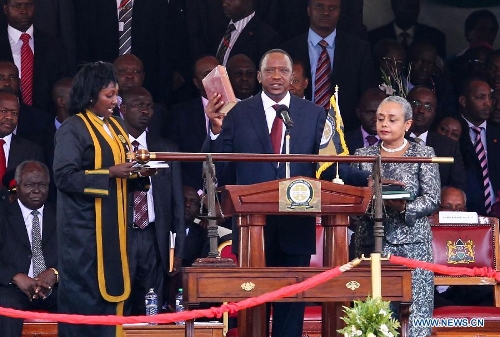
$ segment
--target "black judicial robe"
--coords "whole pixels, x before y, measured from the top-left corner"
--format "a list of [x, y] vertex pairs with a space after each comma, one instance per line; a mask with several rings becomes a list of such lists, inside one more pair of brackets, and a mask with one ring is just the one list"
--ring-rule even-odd
[[[149, 183], [149, 179], [137, 178], [135, 174], [131, 179], [109, 178], [109, 167], [126, 161], [126, 153], [130, 147], [127, 134], [121, 124], [121, 120], [114, 117], [108, 118], [106, 123], [112, 135], [106, 132], [104, 126], [105, 122], [90, 111], [68, 118], [56, 133], [53, 168], [55, 183], [58, 189], [57, 211], [60, 279], [59, 283], [58, 308], [61, 313], [69, 313], [109, 315], [121, 315], [123, 310], [123, 301], [130, 295], [130, 282], [126, 250], [126, 218], [127, 192], [129, 187], [135, 188], [140, 185]], [[120, 336], [121, 327], [107, 326], [59, 324], [59, 336]]]

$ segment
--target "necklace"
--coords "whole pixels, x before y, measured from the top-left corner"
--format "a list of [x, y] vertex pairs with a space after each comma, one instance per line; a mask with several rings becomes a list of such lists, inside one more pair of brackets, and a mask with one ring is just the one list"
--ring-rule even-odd
[[383, 142], [382, 141], [380, 145], [383, 150], [389, 153], [393, 153], [401, 151], [407, 144], [409, 142], [405, 139], [403, 139], [403, 143], [400, 147], [392, 149], [387, 148], [385, 147]]

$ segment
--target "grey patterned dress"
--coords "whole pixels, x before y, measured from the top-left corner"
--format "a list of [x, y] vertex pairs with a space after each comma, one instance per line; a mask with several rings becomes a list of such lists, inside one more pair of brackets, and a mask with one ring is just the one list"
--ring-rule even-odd
[[[405, 190], [412, 192], [416, 197], [414, 201], [407, 201], [406, 206], [406, 212], [402, 214], [392, 209], [386, 208], [386, 220], [384, 224], [384, 231], [383, 252], [427, 262], [432, 262], [433, 258], [432, 249], [432, 236], [430, 226], [427, 217], [437, 208], [440, 198], [440, 182], [438, 164], [424, 163], [382, 163], [382, 178], [400, 181], [405, 184]], [[413, 302], [411, 306], [410, 323], [410, 337], [417, 337], [431, 336], [431, 329], [415, 326], [412, 321], [417, 318], [431, 318], [433, 309], [433, 272], [417, 269], [412, 272], [412, 292]], [[357, 225], [355, 238], [356, 254], [367, 253], [368, 247], [373, 248], [373, 222], [366, 215], [355, 219]], [[403, 157], [435, 157], [434, 150], [430, 147], [424, 146], [411, 142]], [[368, 147], [357, 149], [354, 155], [367, 156], [380, 155], [380, 144]], [[373, 163], [356, 163], [352, 165], [363, 170], [372, 171]]]

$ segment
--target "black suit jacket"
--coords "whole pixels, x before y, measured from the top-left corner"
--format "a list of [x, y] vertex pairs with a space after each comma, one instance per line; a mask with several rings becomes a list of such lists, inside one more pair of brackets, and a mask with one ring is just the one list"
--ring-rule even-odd
[[[55, 83], [60, 79], [69, 75], [70, 71], [68, 65], [68, 60], [66, 51], [61, 41], [57, 38], [46, 33], [35, 27], [33, 32], [34, 46], [34, 63], [33, 86], [33, 105], [38, 108], [47, 113], [50, 111], [52, 104], [52, 89]], [[12, 52], [6, 27], [0, 31], [0, 60], [13, 62]]]
[[350, 130], [346, 132], [345, 133], [345, 139], [349, 152], [350, 155], [353, 155], [356, 149], [364, 147], [364, 141], [362, 133], [360, 128], [355, 128], [357, 129]]
[[439, 134], [429, 129], [426, 142], [426, 145], [433, 147], [437, 157], [454, 157], [454, 164], [440, 164], [439, 169], [441, 182], [441, 186], [451, 186], [465, 190], [466, 185], [465, 180], [465, 171], [460, 150], [459, 143], [445, 136]]
[[[185, 235], [184, 212], [184, 199], [182, 190], [182, 186], [180, 164], [178, 161], [168, 161], [169, 168], [160, 168], [157, 174], [150, 177], [153, 191], [156, 237], [162, 263], [163, 271], [168, 273], [169, 267], [169, 231], [176, 232], [176, 239], [175, 256], [183, 257]], [[148, 150], [152, 152], [177, 152], [177, 146], [170, 141], [153, 135], [147, 134], [147, 140]], [[129, 198], [129, 209], [128, 213], [129, 223], [133, 222], [133, 198]]]
[[[460, 147], [466, 173], [466, 184], [467, 206], [467, 210], [477, 212], [482, 215], [486, 215], [484, 196], [482, 172], [481, 167], [471, 140], [469, 136], [469, 127], [464, 119], [460, 118], [462, 125], [462, 132], [460, 140]], [[493, 189], [497, 194], [500, 189], [500, 175], [497, 173], [500, 172], [500, 128], [489, 123], [486, 128], [487, 148], [487, 155], [489, 176]], [[496, 196], [493, 196], [493, 203], [494, 201]]]
[[[144, 85], [152, 94], [155, 102], [165, 103], [167, 92], [170, 88], [172, 79], [171, 53], [175, 50], [170, 50], [171, 40], [168, 34], [168, 2], [160, 0], [134, 0], [132, 27], [132, 53], [138, 57], [144, 63], [145, 78]], [[119, 55], [118, 13], [116, 0], [72, 0], [75, 9], [78, 63], [83, 63], [101, 60], [102, 61], [113, 62]]]
[[[426, 41], [432, 44], [436, 49], [439, 56], [444, 59], [446, 56], [446, 38], [444, 33], [433, 27], [427, 25], [416, 23], [414, 37], [413, 41]], [[368, 32], [368, 38], [372, 47], [379, 41], [383, 39], [397, 39], [394, 28], [394, 20], [388, 24], [372, 30]]]
[[185, 267], [190, 267], [197, 258], [202, 258], [207, 256], [209, 251], [209, 243], [207, 235], [207, 230], [199, 225], [192, 223], [189, 228], [189, 232], [185, 240], [184, 252], [183, 257], [183, 261], [182, 265]]
[[[278, 47], [282, 41], [277, 32], [272, 28], [261, 20], [255, 15], [247, 24], [238, 37], [231, 50], [228, 59], [237, 54], [244, 54], [250, 58], [258, 69], [260, 60], [263, 54], [269, 50]], [[219, 43], [222, 39], [222, 34], [219, 41]], [[215, 49], [214, 56], [217, 51], [217, 49]]]
[[51, 120], [53, 123], [53, 118], [46, 113], [39, 109], [33, 106], [29, 106], [23, 103], [21, 103], [17, 129], [16, 135], [34, 143], [44, 145], [46, 130], [51, 127], [49, 124]]
[[[335, 42], [335, 47], [333, 67], [331, 77], [332, 86], [339, 85], [339, 100], [340, 110], [346, 130], [350, 130], [360, 126], [360, 124], [355, 112], [362, 92], [376, 84], [373, 64], [369, 44], [365, 41], [349, 35], [337, 29], [337, 34]], [[309, 58], [308, 45], [308, 32], [284, 43], [281, 47], [288, 52], [294, 58], [302, 59], [310, 67], [311, 63]], [[306, 90], [305, 95], [307, 99], [311, 100], [312, 93], [311, 84]]]
[[[173, 121], [169, 127], [168, 135], [171, 140], [178, 145], [180, 152], [200, 152], [207, 135], [205, 114], [201, 97], [176, 105], [171, 108], [171, 114], [173, 117]], [[200, 189], [203, 187], [202, 172], [202, 162], [181, 162], [182, 172], [182, 176], [183, 184], [190, 186], [196, 189]]]
[[[32, 252], [26, 228], [20, 207], [16, 200], [12, 203], [5, 204], [5, 210], [0, 222], [0, 226], [2, 234], [0, 237], [0, 285], [7, 286], [15, 275], [19, 273], [23, 273], [28, 274], [31, 261]], [[57, 249], [56, 218], [55, 211], [49, 204], [45, 204], [43, 212], [42, 233], [42, 249], [47, 269], [52, 267], [57, 268]]]

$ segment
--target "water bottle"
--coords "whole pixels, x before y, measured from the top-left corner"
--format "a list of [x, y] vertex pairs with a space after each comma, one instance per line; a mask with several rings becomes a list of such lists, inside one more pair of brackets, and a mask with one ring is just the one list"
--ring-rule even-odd
[[[153, 288], [150, 288], [148, 292], [145, 296], [145, 300], [146, 314], [148, 316], [157, 315], [158, 313], [158, 295], [155, 293]], [[157, 324], [155, 323], [149, 323], [152, 324]]]
[[[175, 311], [176, 313], [185, 311], [185, 309], [183, 305], [183, 289], [179, 287], [178, 292], [175, 297], [175, 305], [176, 303]], [[177, 325], [181, 325], [185, 324], [185, 321], [176, 321], [175, 324]]]

